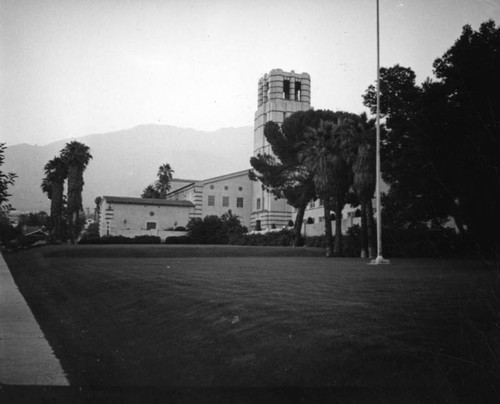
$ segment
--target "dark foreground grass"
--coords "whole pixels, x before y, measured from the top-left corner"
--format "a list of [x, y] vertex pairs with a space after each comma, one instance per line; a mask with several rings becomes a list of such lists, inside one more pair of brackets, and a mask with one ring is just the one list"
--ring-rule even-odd
[[[366, 261], [355, 259], [326, 259], [318, 249], [194, 246], [58, 246], [7, 254], [5, 258], [19, 286], [69, 377], [71, 385], [83, 387], [90, 403], [96, 391], [114, 396], [131, 393], [141, 396], [156, 389], [173, 392], [175, 398], [203, 402], [209, 397], [218, 402], [244, 402], [249, 394], [258, 394], [258, 401], [293, 401], [299, 396], [303, 402], [315, 402], [336, 397], [342, 402], [353, 396], [359, 401], [385, 402], [390, 398], [412, 402], [486, 402], [500, 397], [500, 341], [498, 272], [479, 261], [394, 260], [390, 266], [367, 266]], [[232, 401], [222, 400], [228, 391]]]

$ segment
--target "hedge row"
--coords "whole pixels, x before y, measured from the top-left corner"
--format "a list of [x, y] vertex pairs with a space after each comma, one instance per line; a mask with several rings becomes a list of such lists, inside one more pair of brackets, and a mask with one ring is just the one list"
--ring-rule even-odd
[[[462, 241], [453, 229], [431, 229], [422, 226], [417, 228], [405, 229], [383, 228], [384, 257], [428, 257], [462, 255], [466, 250], [463, 239]], [[283, 230], [262, 234], [230, 234], [228, 244], [235, 245], [264, 246], [291, 246], [293, 241], [293, 230]], [[160, 237], [144, 235], [131, 238], [120, 236], [106, 236], [101, 238], [91, 237], [84, 237], [78, 244], [162, 244]], [[356, 225], [349, 229], [342, 238], [343, 255], [347, 257], [359, 257], [361, 249], [360, 240], [360, 227]], [[190, 235], [174, 237], [166, 237], [164, 244], [202, 244]], [[325, 248], [325, 236], [308, 236], [305, 242], [305, 247]]]
[[157, 236], [143, 235], [139, 236], [135, 236], [134, 238], [130, 238], [122, 236], [105, 236], [100, 238], [94, 237], [83, 237], [79, 242], [79, 244], [161, 244], [161, 238]]
[[291, 246], [293, 242], [293, 234], [292, 230], [282, 230], [277, 232], [270, 232], [262, 234], [245, 234], [230, 236], [229, 240], [229, 244], [236, 245], [264, 246]]

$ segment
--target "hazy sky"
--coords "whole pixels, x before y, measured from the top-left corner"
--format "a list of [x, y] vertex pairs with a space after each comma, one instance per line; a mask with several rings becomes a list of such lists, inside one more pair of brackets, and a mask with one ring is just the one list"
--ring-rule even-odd
[[[312, 83], [312, 104], [315, 108], [340, 109], [358, 113], [364, 110], [360, 96], [376, 77], [376, 0], [370, 0], [75, 0], [0, 0], [0, 141], [14, 144], [23, 142], [42, 145], [56, 140], [128, 128], [139, 124], [156, 123], [207, 130], [233, 126], [252, 125], [257, 102], [257, 83], [260, 76], [274, 68], [310, 73]], [[476, 30], [480, 23], [490, 18], [500, 24], [500, 0], [380, 0], [381, 32], [381, 64], [386, 67], [398, 63], [415, 69], [419, 83], [432, 74], [432, 61], [446, 51], [460, 35], [463, 25], [469, 23]]]

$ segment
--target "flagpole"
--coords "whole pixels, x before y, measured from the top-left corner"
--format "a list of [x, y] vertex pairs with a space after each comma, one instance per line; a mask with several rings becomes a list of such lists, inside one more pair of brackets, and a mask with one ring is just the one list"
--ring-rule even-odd
[[377, 230], [377, 257], [369, 263], [373, 265], [386, 264], [390, 264], [389, 260], [383, 258], [382, 251], [382, 234], [381, 211], [381, 193], [380, 186], [381, 180], [380, 157], [380, 45], [379, 0], [376, 0], [377, 16], [376, 21], [377, 39], [377, 76], [376, 99], [377, 104], [376, 119], [376, 208]]

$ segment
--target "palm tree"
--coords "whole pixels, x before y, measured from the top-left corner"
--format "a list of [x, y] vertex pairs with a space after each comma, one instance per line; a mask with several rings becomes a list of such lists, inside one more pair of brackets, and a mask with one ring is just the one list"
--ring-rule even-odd
[[161, 199], [165, 199], [167, 194], [171, 187], [170, 184], [173, 177], [174, 171], [167, 162], [159, 167], [157, 175], [159, 179], [155, 184], [154, 189], [158, 191]]
[[318, 196], [323, 201], [325, 230], [325, 238], [326, 256], [330, 258], [333, 254], [333, 241], [330, 214], [330, 209], [331, 189], [333, 186], [333, 174], [331, 168], [331, 154], [329, 148], [329, 144], [332, 130], [334, 130], [334, 123], [330, 121], [321, 121], [318, 128], [308, 130], [306, 134], [306, 141], [309, 145], [305, 150], [305, 158], [303, 163], [313, 174], [313, 179]]
[[317, 193], [323, 202], [324, 212], [326, 257], [332, 256], [332, 233], [330, 215], [331, 208], [334, 208], [336, 220], [335, 245], [333, 251], [336, 256], [342, 256], [342, 232], [341, 223], [342, 211], [345, 205], [345, 199], [351, 183], [349, 162], [347, 157], [346, 138], [350, 135], [351, 123], [346, 119], [338, 118], [337, 122], [321, 120], [318, 128], [308, 130], [307, 139], [308, 146], [305, 151], [304, 158], [304, 163], [314, 175], [314, 181]]
[[362, 247], [361, 256], [366, 257], [374, 258], [376, 253], [375, 236], [375, 225], [373, 213], [372, 199], [374, 195], [376, 184], [374, 140], [374, 120], [367, 121], [367, 115], [362, 113], [359, 127], [360, 133], [359, 145], [353, 166], [354, 181], [353, 186], [361, 206], [361, 210], [362, 238], [361, 243]]
[[69, 229], [71, 240], [74, 241], [77, 223], [78, 223], [79, 213], [82, 208], [82, 192], [84, 183], [83, 174], [92, 156], [89, 151], [89, 147], [82, 143], [75, 141], [73, 141], [66, 144], [66, 145], [61, 151], [61, 156], [68, 168], [68, 203], [69, 225]]
[[143, 191], [141, 195], [141, 198], [152, 199], [160, 199], [160, 195], [159, 191], [155, 190], [154, 186], [152, 185], [148, 185]]
[[60, 239], [61, 235], [62, 219], [64, 195], [64, 182], [68, 173], [66, 164], [61, 157], [55, 157], [44, 166], [45, 176], [42, 181], [41, 187], [43, 192], [46, 193], [51, 202], [50, 214], [51, 232], [51, 236], [56, 239]]

